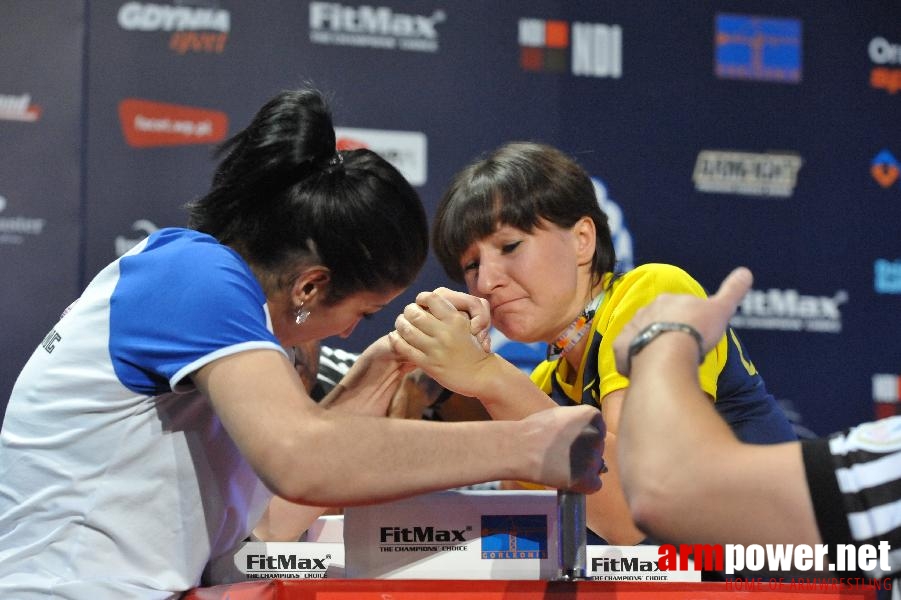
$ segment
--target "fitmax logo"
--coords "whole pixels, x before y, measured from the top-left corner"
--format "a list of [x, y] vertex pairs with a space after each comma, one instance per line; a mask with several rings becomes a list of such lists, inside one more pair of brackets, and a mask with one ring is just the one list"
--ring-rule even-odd
[[395, 526], [393, 527], [381, 527], [379, 539], [381, 543], [386, 543], [390, 542], [399, 543], [421, 543], [444, 542], [466, 542], [464, 535], [465, 529], [437, 529], [431, 526], [423, 527], [414, 526], [409, 528], [405, 527], [403, 528]]
[[847, 293], [843, 291], [838, 292], [834, 297], [801, 295], [795, 290], [785, 290], [771, 289], [765, 292], [758, 290], [751, 290], [741, 305], [742, 314], [749, 316], [770, 316], [841, 319], [839, 306], [847, 301]]
[[630, 558], [622, 557], [618, 559], [603, 557], [605, 558], [593, 558], [591, 562], [591, 570], [596, 571], [623, 572], [647, 572], [660, 571], [658, 564], [653, 561], [639, 561], [638, 558]]
[[829, 333], [840, 333], [842, 329], [842, 317], [840, 306], [848, 302], [849, 297], [847, 290], [839, 290], [832, 297], [822, 296], [803, 295], [794, 289], [770, 289], [766, 291], [758, 290], [751, 290], [742, 301], [738, 312], [731, 321], [732, 326], [738, 328]]
[[311, 558], [299, 558], [295, 555], [280, 555], [272, 556], [261, 554], [251, 554], [246, 556], [246, 567], [248, 571], [268, 570], [291, 571], [326, 570], [325, 559]]
[[435, 10], [431, 16], [393, 12], [391, 8], [383, 6], [374, 7], [365, 5], [356, 7], [334, 2], [311, 2], [309, 6], [310, 32], [310, 40], [314, 43], [343, 46], [354, 46], [427, 52], [436, 52], [438, 48], [438, 36], [437, 25], [447, 20], [444, 10]]

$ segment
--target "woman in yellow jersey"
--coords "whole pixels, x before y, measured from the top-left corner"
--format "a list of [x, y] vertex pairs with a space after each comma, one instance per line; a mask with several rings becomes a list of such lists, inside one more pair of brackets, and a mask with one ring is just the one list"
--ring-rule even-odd
[[[534, 143], [509, 143], [459, 172], [439, 204], [432, 230], [434, 251], [449, 277], [465, 284], [469, 292], [488, 301], [494, 326], [510, 339], [527, 343], [542, 341], [548, 344], [548, 359], [537, 366], [531, 379], [549, 395], [547, 402], [501, 394], [502, 400], [482, 401], [493, 419], [518, 419], [552, 405], [590, 404], [601, 408], [607, 427], [605, 458], [611, 470], [603, 476], [604, 487], [587, 499], [588, 528], [613, 545], [639, 544], [646, 537], [632, 522], [619, 481], [616, 438], [620, 413], [629, 380], [616, 370], [612, 343], [636, 311], [662, 294], [677, 293], [706, 297], [703, 287], [681, 268], [664, 264], [645, 264], [625, 273], [615, 273], [615, 255], [606, 215], [600, 210], [589, 175], [571, 158], [552, 147]], [[791, 426], [746, 354], [731, 328], [705, 357], [700, 357], [699, 377], [704, 390], [740, 440], [756, 443], [775, 443], [796, 439]], [[485, 387], [509, 385], [517, 376], [498, 356], [485, 354], [467, 336], [469, 332], [440, 317], [411, 304], [398, 321], [396, 333], [406, 342], [408, 355], [446, 387], [481, 398]], [[419, 305], [426, 306], [429, 293], [416, 298]]]

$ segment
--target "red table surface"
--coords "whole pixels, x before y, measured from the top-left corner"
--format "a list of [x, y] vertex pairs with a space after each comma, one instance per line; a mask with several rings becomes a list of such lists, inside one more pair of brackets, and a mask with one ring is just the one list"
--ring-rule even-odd
[[727, 597], [761, 597], [767, 600], [874, 600], [877, 592], [861, 587], [827, 586], [823, 589], [801, 589], [785, 584], [772, 584], [766, 579], [739, 587], [731, 583], [663, 583], [586, 581], [572, 582], [526, 581], [440, 580], [290, 580], [273, 579], [190, 590], [182, 600], [486, 600], [650, 600], [660, 598], [667, 600], [703, 600]]

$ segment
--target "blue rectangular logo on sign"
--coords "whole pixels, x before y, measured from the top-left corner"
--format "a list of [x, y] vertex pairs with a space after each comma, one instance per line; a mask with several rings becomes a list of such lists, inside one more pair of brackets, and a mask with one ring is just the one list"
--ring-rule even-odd
[[547, 515], [483, 515], [481, 519], [481, 558], [486, 559], [542, 559], [547, 558], [548, 539]]
[[759, 16], [728, 14], [718, 14], [716, 18], [715, 49], [716, 76], [726, 79], [743, 79], [795, 83], [800, 82], [802, 69], [802, 25], [799, 19], [763, 17]]

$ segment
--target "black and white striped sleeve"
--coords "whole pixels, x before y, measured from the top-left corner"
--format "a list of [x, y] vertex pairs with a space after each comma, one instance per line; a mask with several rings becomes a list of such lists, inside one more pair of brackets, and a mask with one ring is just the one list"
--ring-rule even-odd
[[901, 571], [901, 415], [863, 424], [828, 438], [802, 441], [802, 447], [806, 473], [819, 529], [824, 542], [830, 545], [837, 544], [870, 544], [877, 547], [883, 540], [890, 544], [889, 562], [890, 568], [886, 570], [878, 568], [865, 574], [870, 577], [881, 578], [896, 575]]

